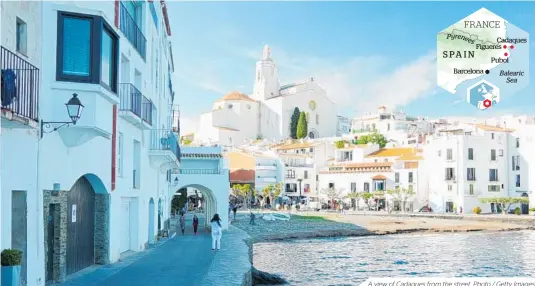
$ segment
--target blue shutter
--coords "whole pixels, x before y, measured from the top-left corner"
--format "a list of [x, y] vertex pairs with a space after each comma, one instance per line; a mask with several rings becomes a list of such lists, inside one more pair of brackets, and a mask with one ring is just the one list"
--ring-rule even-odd
[[64, 17], [63, 24], [63, 73], [67, 75], [84, 76], [90, 76], [91, 46], [91, 19], [85, 19]]

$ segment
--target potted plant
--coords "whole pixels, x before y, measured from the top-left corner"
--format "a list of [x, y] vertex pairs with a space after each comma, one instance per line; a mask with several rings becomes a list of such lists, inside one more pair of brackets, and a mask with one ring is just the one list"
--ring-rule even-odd
[[1, 252], [1, 286], [19, 286], [20, 284], [21, 263], [22, 257], [22, 251], [15, 249], [6, 249]]

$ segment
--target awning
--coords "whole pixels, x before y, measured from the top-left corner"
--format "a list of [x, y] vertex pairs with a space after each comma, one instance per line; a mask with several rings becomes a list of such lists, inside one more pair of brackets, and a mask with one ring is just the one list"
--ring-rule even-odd
[[386, 180], [387, 178], [383, 175], [376, 175], [372, 177], [372, 180]]

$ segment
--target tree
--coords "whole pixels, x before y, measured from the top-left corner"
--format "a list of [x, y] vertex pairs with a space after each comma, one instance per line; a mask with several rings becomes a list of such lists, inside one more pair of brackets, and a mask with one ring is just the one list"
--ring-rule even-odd
[[362, 195], [362, 197], [364, 201], [368, 208], [369, 211], [370, 209], [370, 202], [373, 197], [373, 194], [368, 192], [364, 192]]
[[[371, 193], [372, 195], [373, 200], [376, 201], [380, 200], [385, 198], [385, 192], [381, 191], [375, 191]], [[377, 202], [375, 205], [376, 210], [378, 210], [379, 206]]]
[[297, 128], [297, 134], [296, 132], [297, 138], [298, 139], [299, 139], [307, 137], [308, 129], [307, 124], [306, 113], [302, 111], [299, 117]]
[[175, 192], [180, 195], [177, 195], [173, 196], [171, 204], [171, 212], [174, 213], [178, 213], [185, 205], [187, 201], [187, 189], [185, 188], [183, 188]]
[[191, 140], [183, 137], [182, 136], [181, 141], [182, 145], [189, 145], [193, 142]]
[[386, 146], [387, 142], [386, 138], [383, 135], [376, 132], [374, 132], [368, 135], [363, 135], [358, 137], [357, 142], [358, 144], [362, 144], [375, 143], [379, 145], [381, 147], [379, 148], [384, 148]]
[[[360, 208], [359, 206], [360, 200], [363, 196], [363, 193], [361, 192], [352, 192], [347, 195], [347, 198], [349, 198], [352, 200], [353, 208], [355, 210], [361, 209]], [[355, 202], [354, 204], [353, 202], [354, 200]]]
[[482, 198], [478, 200], [482, 203], [494, 203], [500, 207], [504, 216], [508, 211], [512, 204], [528, 204], [529, 202], [529, 198], [525, 197], [496, 197], [492, 198]]
[[250, 197], [252, 192], [252, 189], [250, 185], [248, 184], [237, 184], [233, 186], [233, 190], [234, 190], [236, 196], [241, 197], [244, 201], [246, 205], [246, 208], [249, 208], [250, 201]]
[[345, 145], [345, 141], [344, 140], [340, 140], [335, 142], [335, 147], [339, 149], [344, 148]]
[[322, 194], [326, 197], [331, 205], [331, 208], [334, 208], [334, 202], [342, 197], [341, 195], [341, 191], [337, 189], [333, 188], [327, 188], [329, 189], [324, 189], [322, 190]]
[[300, 118], [300, 111], [298, 107], [295, 107], [294, 111], [291, 117], [289, 128], [290, 133], [290, 137], [293, 139], [297, 139], [297, 132], [298, 122]]
[[392, 197], [394, 201], [398, 201], [401, 202], [402, 206], [402, 211], [405, 212], [406, 208], [406, 204], [408, 200], [414, 196], [415, 194], [414, 190], [411, 188], [407, 189], [403, 188], [396, 188], [392, 190], [387, 190], [387, 195], [388, 193]]

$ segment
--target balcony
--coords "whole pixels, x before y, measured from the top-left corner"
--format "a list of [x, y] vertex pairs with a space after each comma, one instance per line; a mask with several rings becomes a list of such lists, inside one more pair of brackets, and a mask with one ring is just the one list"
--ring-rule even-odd
[[277, 170], [277, 164], [256, 164], [256, 170]]
[[223, 170], [219, 169], [203, 169], [205, 168], [197, 169], [191, 169], [187, 168], [189, 169], [180, 169], [180, 172], [178, 173], [185, 175], [210, 175], [221, 174]]
[[129, 41], [139, 53], [141, 57], [145, 60], [146, 58], [146, 39], [142, 31], [132, 16], [128, 11], [124, 3], [121, 0], [120, 7], [120, 29]]
[[121, 83], [119, 87], [120, 104], [119, 111], [120, 116], [131, 123], [140, 128], [144, 130], [150, 129], [152, 125], [152, 110], [153, 106], [151, 101], [144, 96], [142, 94], [135, 86], [129, 83]]
[[179, 162], [180, 154], [180, 150], [177, 138], [174, 132], [168, 129], [153, 129], [150, 138], [150, 143], [148, 153], [150, 162], [152, 164], [160, 169], [160, 172], [165, 173], [169, 169], [178, 168], [180, 164]]
[[37, 128], [38, 124], [38, 111], [39, 87], [40, 73], [39, 69], [9, 50], [2, 46], [0, 51], [1, 73], [1, 102], [2, 126], [10, 128]]

